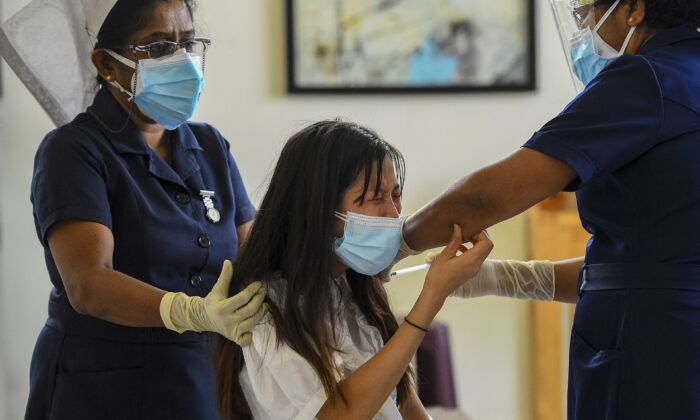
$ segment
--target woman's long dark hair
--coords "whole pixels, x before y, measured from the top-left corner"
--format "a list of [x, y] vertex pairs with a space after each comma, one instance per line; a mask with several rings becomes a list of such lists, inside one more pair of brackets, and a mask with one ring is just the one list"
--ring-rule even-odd
[[[313, 124], [293, 136], [283, 149], [248, 240], [237, 259], [231, 294], [235, 294], [253, 281], [262, 280], [269, 291], [284, 289], [277, 302], [267, 299], [279, 343], [285, 344], [307, 360], [316, 372], [330, 400], [338, 389], [333, 358], [337, 346], [334, 315], [338, 308], [333, 306], [332, 289], [335, 284], [332, 280], [335, 258], [333, 248], [335, 219], [334, 213], [340, 206], [344, 193], [364, 170], [364, 190], [361, 201], [370, 189], [379, 190], [382, 178], [382, 167], [387, 157], [393, 162], [401, 186], [404, 180], [404, 161], [400, 152], [379, 137], [375, 132], [353, 123], [331, 120]], [[223, 340], [218, 347], [217, 364], [218, 409], [224, 418], [237, 419], [250, 418], [250, 411], [239, 382], [239, 374], [243, 366], [242, 349], [234, 343]], [[349, 270], [347, 274], [353, 298], [371, 325], [377, 328], [386, 343], [398, 328], [381, 281]], [[397, 386], [399, 404], [406, 400], [411, 384], [410, 367]], [[369, 185], [373, 171], [377, 174], [377, 184]]]

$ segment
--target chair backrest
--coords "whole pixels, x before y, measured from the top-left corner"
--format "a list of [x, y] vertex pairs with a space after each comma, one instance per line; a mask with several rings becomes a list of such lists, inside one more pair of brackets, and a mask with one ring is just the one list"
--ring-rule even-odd
[[438, 406], [450, 408], [456, 408], [457, 406], [449, 341], [449, 329], [445, 324], [434, 323], [425, 337], [417, 352], [417, 370], [418, 394], [424, 406]]

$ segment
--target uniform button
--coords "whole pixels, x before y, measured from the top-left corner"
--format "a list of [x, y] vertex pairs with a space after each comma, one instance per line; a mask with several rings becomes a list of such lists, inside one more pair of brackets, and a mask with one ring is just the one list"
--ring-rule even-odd
[[190, 282], [191, 286], [198, 289], [202, 282], [202, 278], [201, 276], [197, 274], [193, 274], [190, 278]]
[[199, 236], [197, 241], [198, 241], [199, 246], [203, 248], [207, 248], [211, 245], [210, 240], [207, 235], [203, 235], [205, 234]]
[[190, 194], [189, 194], [185, 192], [181, 192], [176, 195], [176, 199], [179, 203], [184, 204], [188, 204], [191, 200]]

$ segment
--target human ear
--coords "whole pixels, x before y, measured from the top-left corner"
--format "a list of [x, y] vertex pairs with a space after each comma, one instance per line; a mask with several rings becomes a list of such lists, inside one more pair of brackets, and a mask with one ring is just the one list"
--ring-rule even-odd
[[114, 60], [108, 55], [104, 49], [97, 49], [92, 52], [91, 57], [92, 62], [101, 77], [108, 81], [113, 81], [116, 77], [116, 70], [114, 64]]

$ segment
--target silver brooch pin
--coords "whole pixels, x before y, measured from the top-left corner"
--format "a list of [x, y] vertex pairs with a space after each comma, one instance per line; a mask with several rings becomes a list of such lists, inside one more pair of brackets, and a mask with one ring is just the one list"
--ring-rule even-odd
[[206, 215], [207, 219], [214, 223], [218, 223], [221, 218], [220, 213], [214, 206], [212, 198], [216, 193], [213, 191], [200, 190], [200, 196], [202, 197], [204, 205], [206, 209]]

